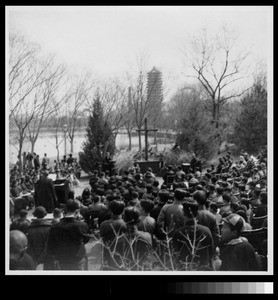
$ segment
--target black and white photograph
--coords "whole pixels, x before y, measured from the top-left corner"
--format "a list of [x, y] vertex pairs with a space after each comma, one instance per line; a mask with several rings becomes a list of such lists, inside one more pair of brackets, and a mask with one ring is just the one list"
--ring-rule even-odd
[[273, 275], [273, 84], [273, 6], [95, 6], [5, 6], [5, 51], [6, 74], [5, 113], [6, 134], [5, 147], [6, 191], [5, 202], [5, 271], [6, 275], [150, 275]]

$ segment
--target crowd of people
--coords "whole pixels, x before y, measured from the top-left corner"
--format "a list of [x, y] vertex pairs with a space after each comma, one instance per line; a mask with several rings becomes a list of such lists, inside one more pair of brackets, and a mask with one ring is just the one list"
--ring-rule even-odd
[[[36, 206], [34, 213], [35, 219], [30, 223], [26, 218], [26, 211], [20, 211], [20, 219], [11, 224], [10, 250], [11, 254], [10, 269], [78, 270], [88, 270], [88, 261], [85, 245], [90, 239], [96, 239], [101, 242], [103, 251], [102, 270], [178, 270], [267, 271], [267, 153], [263, 149], [256, 158], [243, 151], [237, 162], [230, 153], [221, 157], [217, 165], [211, 165], [207, 170], [202, 170], [199, 165], [193, 163], [185, 170], [182, 165], [175, 167], [169, 165], [163, 177], [162, 185], [150, 169], [143, 175], [138, 166], [130, 168], [120, 175], [116, 169], [111, 177], [109, 172], [94, 171], [89, 180], [90, 188], [85, 188], [81, 196], [75, 197], [73, 189], [69, 194], [69, 199], [63, 208], [56, 207], [53, 212], [54, 217], [52, 221], [45, 219], [47, 211], [43, 205]], [[259, 233], [255, 244], [250, 233]]]
[[71, 185], [75, 186], [79, 184], [79, 180], [81, 173], [81, 169], [77, 159], [70, 154], [68, 156], [64, 155], [61, 161], [54, 160], [53, 164], [51, 164], [46, 152], [41, 160], [39, 155], [35, 153], [31, 154], [30, 152], [23, 152], [22, 166], [20, 166], [20, 160], [10, 168], [10, 216], [11, 218], [22, 209], [31, 210], [35, 205], [34, 194], [36, 185], [41, 177], [43, 177], [46, 173], [50, 174], [51, 173], [56, 174], [57, 179], [62, 178], [68, 179]]

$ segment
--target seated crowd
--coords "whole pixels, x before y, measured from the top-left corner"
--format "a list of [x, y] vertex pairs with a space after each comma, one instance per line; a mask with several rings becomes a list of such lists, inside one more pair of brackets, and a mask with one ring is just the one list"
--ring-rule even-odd
[[[219, 164], [208, 169], [204, 172], [197, 168], [194, 173], [192, 167], [184, 171], [181, 165], [176, 169], [169, 165], [161, 186], [150, 168], [143, 175], [138, 166], [130, 168], [120, 175], [116, 170], [111, 177], [108, 172], [93, 172], [89, 182], [91, 188], [86, 188], [80, 197], [74, 197], [74, 191], [70, 192], [69, 198], [63, 210], [55, 209], [55, 219], [51, 222], [45, 219], [46, 212], [43, 206], [36, 207], [34, 214], [36, 218], [30, 223], [26, 218], [26, 211], [20, 211], [20, 219], [11, 225], [11, 268], [20, 269], [28, 265], [29, 269], [88, 270], [88, 259], [86, 254], [85, 245], [92, 237], [102, 242], [103, 251], [102, 270], [176, 270], [180, 271], [193, 270], [248, 271], [267, 271], [267, 164], [266, 155], [261, 154], [256, 158], [245, 152], [236, 163], [230, 153], [219, 159]], [[28, 242], [28, 246], [22, 235], [17, 232], [22, 231]], [[251, 232], [257, 234], [255, 239]], [[19, 258], [24, 260], [20, 265]], [[21, 244], [25, 245], [23, 252]]]
[[[25, 151], [23, 154], [22, 167], [20, 171], [19, 165], [19, 161], [15, 164], [14, 164], [10, 170], [10, 216], [12, 220], [14, 213], [18, 214], [21, 209], [25, 209], [29, 210], [34, 207], [34, 187], [36, 183], [40, 178], [42, 172], [46, 170], [50, 173], [56, 173], [58, 177], [68, 178], [72, 185], [78, 185], [78, 180], [81, 174], [81, 169], [79, 164], [76, 158], [72, 157], [72, 153], [68, 155], [68, 159], [65, 154], [63, 158], [59, 163], [55, 160], [52, 168], [50, 165], [49, 160], [46, 153], [42, 159], [35, 153], [32, 154], [28, 152], [26, 155]], [[21, 201], [16, 201], [19, 197]]]

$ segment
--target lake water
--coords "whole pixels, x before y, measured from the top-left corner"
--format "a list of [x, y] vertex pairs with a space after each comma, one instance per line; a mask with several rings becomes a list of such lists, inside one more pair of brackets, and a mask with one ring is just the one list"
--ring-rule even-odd
[[[49, 132], [45, 132], [40, 135], [35, 145], [34, 152], [40, 155], [41, 159], [44, 155], [45, 152], [49, 158], [57, 157], [57, 152], [55, 146], [55, 142], [54, 135]], [[82, 145], [86, 140], [86, 131], [82, 132], [78, 132], [74, 138], [73, 155], [78, 157], [78, 152], [82, 151]], [[128, 134], [124, 133], [118, 133], [116, 140], [116, 147], [119, 149], [127, 149], [129, 144]], [[10, 137], [9, 150], [9, 162], [14, 164], [17, 160], [18, 151], [16, 145], [14, 145], [12, 141], [12, 137]], [[60, 141], [62, 141], [59, 147], [60, 159], [65, 153], [65, 146], [63, 138], [61, 133]], [[132, 149], [138, 149], [139, 141], [138, 136], [132, 136]], [[26, 140], [23, 146], [23, 151], [27, 152], [31, 151], [31, 144]], [[66, 149], [66, 153], [69, 154], [70, 152], [70, 144], [67, 139]], [[148, 140], [151, 147], [154, 143], [154, 137], [148, 137]], [[146, 146], [145, 145], [144, 140], [144, 136], [141, 137], [142, 147]], [[165, 140], [168, 144], [169, 140]], [[159, 140], [163, 140], [164, 144], [164, 138]]]

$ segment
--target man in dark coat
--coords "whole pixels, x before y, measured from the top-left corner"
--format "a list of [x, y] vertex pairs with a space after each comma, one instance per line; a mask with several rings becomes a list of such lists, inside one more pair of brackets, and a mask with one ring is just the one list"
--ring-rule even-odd
[[54, 208], [58, 206], [58, 201], [56, 193], [54, 188], [53, 181], [47, 177], [49, 173], [46, 169], [45, 171], [41, 172], [41, 176], [39, 180], [36, 182], [34, 196], [35, 206], [42, 206], [46, 208], [47, 213], [53, 213], [54, 209]]
[[65, 217], [61, 219], [59, 223], [51, 227], [47, 243], [47, 252], [50, 257], [52, 257], [61, 270], [88, 270], [87, 257], [86, 253], [85, 244], [89, 241], [90, 237], [88, 234], [88, 227], [86, 223], [81, 221], [77, 220], [79, 214], [80, 206], [80, 202], [75, 200], [68, 200], [65, 208], [66, 212]]
[[221, 258], [222, 262], [220, 267], [220, 271], [260, 271], [259, 266], [257, 258], [254, 249], [247, 239], [241, 236], [241, 232], [243, 231], [245, 222], [243, 218], [237, 214], [231, 214], [223, 219], [224, 223], [222, 229], [221, 236], [224, 246], [221, 250], [220, 260]]
[[[176, 230], [173, 237], [173, 246], [175, 251], [178, 255], [177, 259], [178, 263], [182, 262], [191, 261], [194, 263], [198, 263], [201, 266], [205, 265], [209, 266], [211, 261], [214, 250], [213, 240], [210, 229], [206, 226], [199, 224], [196, 218], [198, 213], [198, 202], [189, 198], [182, 204], [186, 220], [184, 226]], [[193, 250], [193, 245], [196, 247]]]
[[49, 231], [51, 227], [51, 223], [46, 219], [43, 218], [47, 215], [47, 213], [44, 207], [40, 206], [38, 206], [37, 208], [36, 206], [34, 213], [33, 213], [36, 218], [37, 219], [32, 220], [28, 230], [28, 244], [27, 253], [32, 257], [34, 262], [36, 265], [43, 264], [45, 263], [47, 256], [46, 247], [46, 243]]

